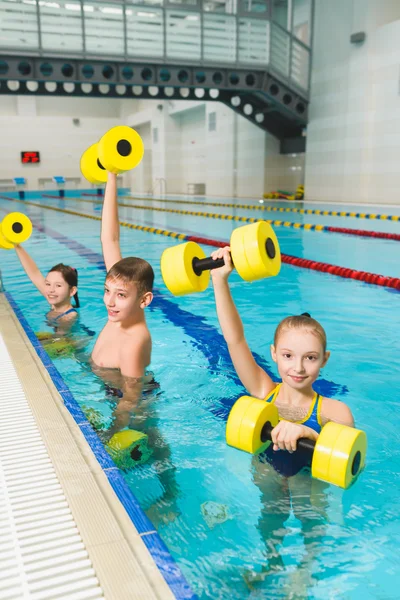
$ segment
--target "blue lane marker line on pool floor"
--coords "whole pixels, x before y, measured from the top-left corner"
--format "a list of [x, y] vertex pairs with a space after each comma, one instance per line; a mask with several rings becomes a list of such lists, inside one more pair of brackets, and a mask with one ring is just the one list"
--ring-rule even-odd
[[[195, 347], [203, 353], [208, 362], [211, 372], [221, 371], [239, 386], [243, 387], [232, 365], [229, 353], [222, 335], [214, 326], [207, 323], [205, 318], [194, 314], [181, 308], [175, 303], [166, 298], [158, 289], [154, 288], [154, 300], [148, 308], [152, 311], [159, 308], [174, 325], [182, 329], [193, 341]], [[76, 253], [105, 274], [106, 270], [102, 255], [88, 248], [82, 244], [51, 228], [31, 219], [35, 229], [54, 239]], [[326, 397], [343, 396], [349, 392], [347, 387], [321, 378], [315, 383], [315, 388], [318, 393]], [[226, 420], [230, 410], [237, 398], [221, 398], [215, 407], [207, 407], [210, 411], [218, 417]], [[273, 380], [278, 381], [265, 358], [253, 351], [255, 360], [269, 375]], [[219, 350], [218, 355], [214, 352], [216, 346]], [[222, 360], [223, 368], [217, 363]]]
[[115, 465], [72, 394], [52, 361], [44, 350], [32, 329], [24, 316], [22, 311], [9, 292], [5, 292], [6, 297], [28, 338], [49, 374], [57, 390], [62, 397], [66, 406], [74, 418], [107, 477], [109, 482], [142, 538], [147, 548], [168, 585], [174, 594], [177, 600], [198, 600], [189, 585], [152, 523], [140, 506], [136, 498], [126, 483], [120, 471]]
[[[155, 296], [149, 310], [161, 309], [170, 322], [182, 329], [192, 340], [196, 348], [202, 352], [208, 362], [210, 371], [224, 374], [240, 386], [242, 385], [232, 366], [231, 360], [223, 337], [214, 326], [206, 322], [206, 318], [191, 313], [166, 298], [159, 290], [155, 289]], [[46, 226], [40, 224], [31, 219], [35, 228], [69, 248], [105, 274], [106, 270], [102, 256], [76, 241]], [[64, 392], [70, 392], [66, 397], [66, 405], [75, 418], [80, 419], [81, 431], [83, 425], [88, 425], [99, 443], [107, 458], [111, 460], [65, 383], [52, 362], [41, 346], [33, 332], [32, 333], [36, 342], [35, 348], [39, 345], [41, 352], [47, 357], [55, 371], [54, 375], [64, 387]], [[132, 514], [125, 505], [126, 494], [133, 498], [141, 513], [147, 518], [138, 504], [136, 499], [113, 463], [111, 467], [103, 467], [114, 489], [111, 479], [116, 471], [122, 480], [122, 485], [118, 484], [116, 492], [138, 530], [134, 517], [135, 509]], [[320, 380], [315, 385], [316, 391], [322, 395], [330, 397], [336, 394], [344, 395], [349, 392], [347, 387], [325, 380]], [[205, 407], [217, 417], [226, 420], [231, 408], [236, 400], [237, 396], [219, 399], [218, 405]], [[272, 373], [268, 363], [262, 356], [252, 352], [257, 363], [276, 381], [276, 376]], [[171, 588], [176, 593], [158, 561], [163, 565], [164, 550], [153, 556], [158, 567]], [[177, 599], [188, 598], [195, 600], [196, 596], [190, 596], [176, 595]], [[173, 566], [179, 570], [171, 555], [167, 551]], [[160, 537], [161, 547], [166, 548]], [[151, 533], [155, 528], [151, 523]], [[218, 347], [218, 354], [215, 353], [215, 347]], [[92, 448], [97, 457], [96, 448]], [[149, 536], [144, 534], [143, 540]], [[30, 327], [24, 318], [30, 331]]]
[[[245, 391], [233, 367], [228, 350], [222, 335], [215, 327], [207, 323], [206, 319], [181, 308], [175, 303], [167, 299], [158, 289], [154, 288], [154, 299], [149, 307], [151, 311], [160, 308], [168, 319], [176, 326], [181, 328], [193, 341], [195, 347], [203, 353], [208, 362], [211, 372], [222, 372], [221, 365], [217, 362], [222, 359], [224, 375], [232, 380]], [[106, 270], [103, 258], [100, 254], [88, 248], [82, 244], [49, 227], [36, 222], [31, 218], [34, 228], [51, 237], [79, 255], [105, 274]], [[315, 384], [315, 390], [321, 395], [326, 397], [343, 396], [348, 395], [348, 387], [321, 378]], [[237, 398], [221, 398], [216, 406], [207, 408], [218, 417], [226, 420], [231, 409]], [[253, 352], [254, 359], [269, 375], [274, 381], [278, 381], [269, 364], [261, 355]], [[219, 351], [217, 356], [215, 352], [216, 345]]]
[[[234, 369], [224, 338], [217, 328], [207, 322], [205, 317], [199, 316], [179, 307], [179, 305], [166, 298], [159, 289], [154, 288], [154, 298], [149, 307], [150, 311], [160, 308], [170, 322], [182, 329], [193, 341], [196, 348], [201, 351], [207, 360], [211, 372], [222, 372], [238, 385], [244, 389]], [[49, 227], [36, 223], [32, 220], [34, 227], [67, 247], [85, 259], [99, 270], [106, 274], [106, 270], [103, 258], [100, 254], [88, 248], [82, 244]], [[330, 397], [337, 395], [345, 395], [349, 392], [347, 387], [321, 378], [315, 385], [316, 391], [323, 396]], [[221, 398], [218, 406], [209, 408], [215, 415], [226, 420], [230, 410], [237, 398]], [[255, 360], [269, 375], [274, 381], [278, 381], [265, 358], [253, 351]], [[215, 347], [218, 347], [218, 353], [215, 352]]]

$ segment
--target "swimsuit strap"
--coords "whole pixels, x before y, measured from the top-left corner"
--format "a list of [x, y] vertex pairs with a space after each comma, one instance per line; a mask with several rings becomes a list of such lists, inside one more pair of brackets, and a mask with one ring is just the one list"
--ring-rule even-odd
[[313, 410], [309, 412], [309, 416], [307, 416], [306, 420], [301, 423], [313, 429], [319, 434], [322, 428], [321, 417], [321, 413], [322, 401], [323, 397], [316, 393], [316, 397], [313, 406]]
[[313, 416], [314, 418], [314, 412], [316, 408], [317, 408], [319, 404], [319, 400], [320, 396], [315, 391], [313, 399], [311, 403], [308, 411], [306, 415], [303, 419], [296, 421], [295, 422], [299, 424], [304, 424], [308, 421], [312, 419]]
[[77, 312], [75, 308], [72, 307], [60, 315], [54, 318], [53, 320], [56, 321], [65, 316], [71, 313], [72, 312]]
[[[313, 429], [319, 433], [322, 427], [321, 422], [321, 415], [320, 415], [322, 403], [322, 397], [315, 392], [314, 396], [306, 415], [303, 420], [294, 421], [292, 422], [299, 424], [303, 424]], [[282, 384], [280, 383], [266, 396], [265, 401], [269, 403], [275, 403], [277, 397]]]
[[266, 396], [265, 401], [269, 403], [274, 403], [276, 399], [279, 392], [280, 388], [282, 384], [280, 383], [278, 384], [277, 384], [275, 388]]

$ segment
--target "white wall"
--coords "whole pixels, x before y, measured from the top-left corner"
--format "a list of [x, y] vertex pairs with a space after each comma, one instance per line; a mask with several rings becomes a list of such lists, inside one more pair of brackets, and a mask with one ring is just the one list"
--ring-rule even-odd
[[[188, 183], [205, 183], [207, 195], [224, 196], [259, 197], [265, 192], [279, 188], [293, 190], [302, 179], [303, 172], [292, 171], [292, 165], [300, 159], [279, 155], [279, 141], [219, 102], [141, 100], [37, 96], [0, 96], [1, 157], [0, 180], [22, 176], [28, 179], [28, 190], [40, 189], [39, 180], [57, 175], [77, 178], [81, 180], [69, 187], [91, 187], [81, 176], [79, 165], [80, 157], [87, 147], [96, 141], [111, 127], [121, 124], [132, 126], [141, 134], [145, 147], [144, 160], [135, 170], [121, 176], [120, 185], [129, 186], [133, 192], [159, 194], [165, 191], [165, 182], [168, 193], [186, 194]], [[19, 153], [23, 150], [39, 150], [42, 162], [38, 165], [21, 165]], [[209, 131], [209, 113], [215, 113], [216, 131]], [[47, 189], [56, 188], [55, 184], [45, 183]], [[73, 119], [79, 119], [79, 125], [74, 124]], [[157, 129], [157, 141], [153, 140]]]
[[[159, 152], [164, 156], [164, 170], [162, 175], [160, 172], [160, 177], [163, 181], [164, 186], [162, 189], [168, 193], [181, 193], [185, 192], [183, 179], [184, 167], [184, 155], [181, 142], [181, 122], [179, 117], [173, 110], [169, 111], [166, 106], [170, 104], [169, 102], [164, 104], [163, 116], [162, 120], [158, 121], [160, 125], [159, 134]], [[153, 173], [156, 177], [156, 172]]]
[[[399, 189], [400, 185], [400, 97], [399, 93], [400, 35], [400, 2], [396, 0], [338, 0], [334, 3], [325, 0], [316, 4], [310, 120], [307, 130], [307, 144], [305, 185], [306, 197], [310, 199], [345, 202], [387, 202], [400, 203]], [[359, 45], [350, 44], [350, 34], [358, 31], [365, 31], [367, 35], [366, 41]]]
[[264, 190], [269, 191], [280, 190], [286, 192], [295, 192], [298, 186], [304, 183], [305, 157], [305, 153], [295, 154], [287, 154], [285, 155], [279, 154], [279, 143], [271, 136], [266, 139], [265, 158], [265, 173]]
[[[91, 187], [81, 175], [79, 165], [81, 155], [89, 145], [94, 144], [109, 128], [123, 123], [120, 114], [125, 109], [125, 102], [132, 111], [132, 100], [91, 98], [71, 98], [42, 96], [0, 96], [0, 157], [0, 179], [11, 179], [15, 177], [25, 177], [28, 181], [28, 189], [39, 189], [39, 178], [50, 178], [55, 175], [61, 175], [67, 177], [77, 177], [81, 179], [80, 187]], [[40, 151], [41, 164], [21, 164], [20, 151]], [[78, 126], [73, 123], [75, 117], [81, 121]]]
[[[164, 180], [160, 189], [160, 179], [166, 180], [168, 193], [186, 194], [188, 183], [205, 183], [207, 195], [216, 196], [259, 197], [265, 192], [280, 189], [294, 191], [299, 183], [303, 183], [304, 171], [304, 155], [288, 156], [280, 155], [280, 146], [279, 141], [234, 112], [228, 107], [218, 102], [184, 101], [149, 101], [140, 102], [139, 110], [126, 117], [126, 124], [133, 126], [141, 132], [141, 126], [146, 123], [150, 123], [153, 132], [157, 127], [158, 142], [152, 141], [152, 177], [154, 194], [157, 195], [164, 190]], [[150, 191], [142, 186], [138, 176], [133, 173], [131, 177], [132, 190], [142, 194]], [[210, 113], [215, 113], [216, 130], [209, 131]]]
[[[206, 191], [207, 195], [224, 196], [230, 196], [234, 195], [234, 161], [235, 147], [233, 135], [234, 117], [234, 112], [227, 107], [219, 103], [213, 102], [206, 102], [206, 114], [205, 127], [207, 131], [206, 140], [206, 171], [205, 175]], [[208, 131], [209, 113], [216, 112], [216, 131]]]
[[180, 148], [182, 160], [182, 170], [181, 183], [183, 191], [186, 191], [188, 183], [202, 183], [206, 174], [205, 168], [206, 164], [206, 150], [205, 141], [206, 135], [205, 126], [205, 105], [201, 104], [192, 109], [182, 113], [180, 117]]
[[[237, 125], [236, 156], [236, 166], [237, 171], [236, 194], [239, 197], [253, 196], [262, 197], [264, 191], [264, 171], [266, 159], [265, 152], [265, 142], [266, 138], [271, 138], [276, 141], [273, 137], [268, 135], [261, 129], [255, 126], [246, 119], [235, 113], [234, 114], [234, 119]], [[279, 143], [277, 143], [277, 150], [279, 153]]]
[[141, 137], [144, 145], [144, 156], [140, 164], [133, 170], [126, 174], [128, 178], [128, 186], [134, 191], [142, 190], [146, 193], [150, 193], [152, 189], [153, 150], [152, 147], [152, 133], [150, 120], [140, 125], [134, 127]]

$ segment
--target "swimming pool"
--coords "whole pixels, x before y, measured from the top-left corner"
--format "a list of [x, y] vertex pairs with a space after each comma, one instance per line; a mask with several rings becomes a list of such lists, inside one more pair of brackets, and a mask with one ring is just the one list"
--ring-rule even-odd
[[[123, 255], [138, 255], [150, 261], [156, 272], [156, 295], [147, 316], [153, 339], [152, 369], [160, 387], [146, 396], [131, 426], [150, 434], [155, 450], [150, 461], [127, 474], [126, 481], [153, 522], [199, 598], [330, 598], [397, 598], [400, 578], [396, 564], [400, 527], [397, 523], [400, 452], [396, 445], [399, 420], [396, 393], [400, 368], [398, 333], [400, 323], [399, 294], [395, 290], [285, 265], [277, 278], [247, 284], [232, 274], [232, 288], [252, 351], [275, 376], [268, 350], [277, 322], [286, 315], [308, 311], [325, 326], [332, 355], [317, 386], [319, 391], [349, 403], [358, 426], [367, 432], [369, 445], [366, 470], [354, 486], [346, 492], [305, 477], [290, 480], [290, 490], [286, 481], [265, 471], [258, 460], [225, 445], [225, 421], [231, 405], [244, 391], [236, 377], [218, 327], [211, 286], [203, 294], [175, 299], [164, 288], [158, 262], [163, 250], [176, 242], [172, 239], [122, 227], [120, 232]], [[26, 246], [43, 270], [61, 261], [78, 268], [82, 323], [98, 334], [105, 322], [99, 222], [26, 204], [0, 200], [0, 217], [12, 210], [23, 210], [37, 226]], [[283, 252], [347, 267], [399, 277], [400, 242], [275, 227]], [[238, 223], [172, 213], [120, 207], [120, 220], [227, 240]], [[80, 405], [100, 412], [106, 424], [115, 401], [106, 394], [104, 385], [83, 363], [67, 358], [54, 362]], [[5, 288], [11, 292], [34, 331], [43, 331], [47, 303], [25, 278], [13, 252], [2, 252], [0, 262]], [[400, 233], [400, 223], [308, 215], [285, 214], [283, 220], [319, 223]], [[101, 203], [44, 198], [39, 204], [100, 216]], [[231, 212], [228, 208], [207, 207], [207, 212]], [[153, 206], [179, 208], [183, 206], [151, 202]], [[87, 353], [92, 349], [95, 337], [87, 338]], [[251, 211], [235, 209], [236, 214], [248, 215]], [[124, 203], [138, 204], [134, 199], [120, 199]], [[391, 212], [371, 207], [368, 212]], [[282, 218], [269, 212], [265, 218]], [[190, 205], [187, 210], [203, 210]]]

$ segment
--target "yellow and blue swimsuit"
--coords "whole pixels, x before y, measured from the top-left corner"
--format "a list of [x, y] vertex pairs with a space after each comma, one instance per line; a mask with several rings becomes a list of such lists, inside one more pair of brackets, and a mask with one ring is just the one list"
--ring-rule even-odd
[[[286, 451], [274, 451], [272, 443], [260, 456], [273, 466], [275, 470], [284, 476], [289, 477], [298, 473], [302, 468], [310, 466], [310, 460], [309, 456], [305, 456], [301, 450], [298, 450], [292, 454]], [[321, 414], [322, 398], [319, 394], [315, 393], [308, 412], [304, 419], [292, 422], [304, 425], [311, 428], [319, 434], [322, 428], [321, 421]], [[270, 392], [264, 400], [270, 404], [275, 402], [282, 384], [278, 384], [275, 389]]]

